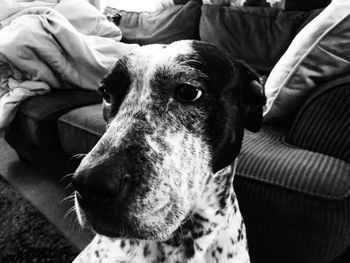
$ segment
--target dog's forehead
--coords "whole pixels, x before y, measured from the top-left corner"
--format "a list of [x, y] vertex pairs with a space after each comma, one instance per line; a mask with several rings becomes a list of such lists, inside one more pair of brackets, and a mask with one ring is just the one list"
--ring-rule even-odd
[[191, 44], [191, 41], [179, 41], [173, 43], [169, 45], [165, 45], [157, 44], [144, 46], [137, 49], [132, 54], [129, 58], [129, 67], [134, 70], [141, 70], [145, 71], [149, 69], [150, 70], [165, 66], [170, 67], [175, 64], [179, 57], [195, 53], [195, 51]]

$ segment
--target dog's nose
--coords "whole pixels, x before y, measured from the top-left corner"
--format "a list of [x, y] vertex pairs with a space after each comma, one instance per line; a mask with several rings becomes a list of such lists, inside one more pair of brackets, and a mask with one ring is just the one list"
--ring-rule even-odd
[[130, 189], [131, 183], [131, 177], [127, 170], [124, 166], [125, 164], [118, 162], [113, 165], [108, 163], [103, 163], [96, 166], [78, 169], [72, 178], [72, 183], [75, 190], [79, 193], [82, 198], [93, 198], [101, 200], [114, 198], [113, 199], [119, 198], [119, 200], [124, 198], [128, 193]]

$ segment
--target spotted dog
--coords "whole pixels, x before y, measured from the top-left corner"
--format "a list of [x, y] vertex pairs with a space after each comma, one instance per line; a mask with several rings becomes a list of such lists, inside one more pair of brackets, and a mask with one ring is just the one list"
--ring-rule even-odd
[[98, 234], [73, 262], [221, 262], [249, 262], [245, 225], [243, 221], [233, 187], [236, 158], [240, 151], [244, 127], [255, 132], [260, 129], [262, 118], [262, 107], [265, 103], [265, 96], [257, 74], [240, 62], [230, 59], [228, 55], [211, 44], [198, 41], [179, 41], [169, 45], [152, 45], [140, 47], [131, 54], [120, 59], [110, 73], [102, 82], [100, 89], [104, 98], [104, 116], [107, 123], [107, 131], [96, 145], [81, 162], [73, 177], [78, 218], [82, 225], [89, 226]]

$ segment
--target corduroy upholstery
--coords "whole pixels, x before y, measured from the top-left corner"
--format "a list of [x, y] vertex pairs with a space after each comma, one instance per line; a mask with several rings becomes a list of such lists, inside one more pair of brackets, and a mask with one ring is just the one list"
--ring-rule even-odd
[[238, 165], [238, 171], [239, 175], [246, 178], [253, 179], [266, 183], [313, 196], [333, 200], [342, 199], [348, 196], [350, 189], [350, 163], [344, 161], [324, 154], [317, 153], [293, 146], [284, 142], [286, 133], [277, 130], [265, 125], [259, 133], [246, 132]]
[[279, 131], [272, 127], [265, 126], [260, 133], [246, 132], [238, 164], [235, 182], [235, 189], [247, 228], [249, 244], [254, 262], [262, 263], [266, 262], [317, 263], [329, 262], [343, 252], [350, 245], [350, 164], [339, 159], [326, 155], [313, 152], [287, 144], [283, 140], [288, 131]]
[[318, 88], [318, 91], [311, 96], [300, 110], [288, 135], [287, 141], [291, 144], [298, 146], [311, 151], [327, 154], [343, 160], [350, 163], [350, 77], [348, 76], [328, 83], [323, 86]]

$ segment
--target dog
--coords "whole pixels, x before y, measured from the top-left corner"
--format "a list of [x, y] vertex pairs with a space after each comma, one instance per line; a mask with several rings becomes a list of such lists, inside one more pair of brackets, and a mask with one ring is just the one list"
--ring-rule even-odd
[[259, 75], [242, 63], [232, 59], [223, 51], [211, 44], [201, 41], [183, 40], [167, 45], [149, 45], [138, 48], [129, 55], [118, 60], [113, 69], [103, 80], [100, 89], [103, 96], [103, 115], [107, 125], [106, 132], [95, 146], [83, 159], [72, 179], [75, 192], [75, 206], [79, 222], [84, 226], [90, 226], [97, 234], [93, 240], [78, 256], [74, 262], [218, 262], [250, 262], [245, 228], [233, 187], [236, 159], [240, 151], [244, 127], [254, 132], [259, 131], [262, 121], [262, 108], [266, 101], [263, 88], [259, 82]]

